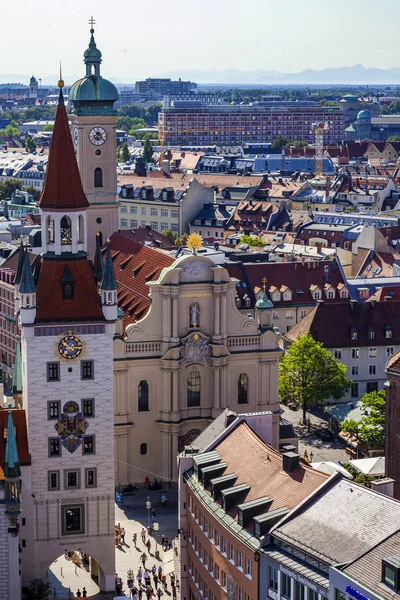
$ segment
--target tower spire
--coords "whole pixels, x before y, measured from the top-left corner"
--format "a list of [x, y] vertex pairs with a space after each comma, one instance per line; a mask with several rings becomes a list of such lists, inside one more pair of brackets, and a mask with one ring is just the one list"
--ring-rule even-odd
[[20, 284], [23, 267], [24, 263], [25, 253], [22, 236], [21, 235], [20, 246], [18, 252], [19, 252], [18, 257], [18, 261], [16, 274], [14, 282], [15, 286]]
[[[61, 86], [49, 156], [47, 171], [43, 189], [39, 202], [39, 205], [42, 210], [48, 210], [61, 209], [65, 210], [78, 209], [83, 209], [89, 206], [88, 202], [83, 190], [74, 150], [64, 103], [64, 100]], [[65, 85], [61, 78], [58, 85]]]
[[100, 64], [102, 61], [102, 55], [100, 51], [97, 47], [95, 42], [94, 35], [94, 29], [95, 21], [93, 16], [89, 19], [90, 31], [91, 36], [88, 47], [84, 54], [84, 61], [86, 65], [86, 77], [90, 77], [92, 76], [96, 77], [100, 76]]
[[33, 277], [32, 270], [29, 257], [29, 252], [25, 251], [24, 263], [23, 265], [21, 277], [20, 288], [19, 287], [20, 294], [33, 294], [36, 292], [36, 288]]
[[117, 283], [115, 277], [112, 259], [110, 249], [111, 248], [107, 247], [106, 257], [104, 269], [103, 276], [101, 284], [101, 290], [110, 291], [117, 290]]

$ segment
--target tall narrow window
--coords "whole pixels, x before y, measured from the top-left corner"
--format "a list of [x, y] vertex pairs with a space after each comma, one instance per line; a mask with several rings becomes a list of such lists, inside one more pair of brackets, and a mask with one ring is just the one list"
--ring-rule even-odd
[[78, 243], [83, 243], [84, 241], [84, 219], [82, 215], [79, 215], [78, 220]]
[[94, 187], [96, 188], [103, 187], [103, 173], [101, 168], [96, 168], [94, 171]]
[[50, 243], [54, 243], [55, 239], [55, 229], [54, 220], [52, 216], [47, 217], [47, 242]]
[[139, 382], [138, 391], [138, 411], [148, 411], [149, 409], [149, 398], [148, 385], [147, 381], [143, 380]]
[[243, 373], [242, 372], [239, 376], [238, 381], [238, 404], [247, 404], [248, 402], [248, 378], [247, 374]]
[[198, 371], [192, 371], [189, 375], [187, 381], [187, 403], [188, 407], [195, 407], [200, 406], [200, 375]]
[[60, 226], [61, 240], [61, 244], [66, 245], [67, 245], [71, 244], [71, 220], [68, 216], [64, 216], [61, 220]]

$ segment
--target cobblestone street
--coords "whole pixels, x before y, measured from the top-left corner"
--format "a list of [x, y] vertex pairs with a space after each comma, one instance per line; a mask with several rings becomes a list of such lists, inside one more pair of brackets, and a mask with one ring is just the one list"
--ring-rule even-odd
[[[125, 529], [125, 543], [116, 548], [116, 572], [123, 582], [123, 591], [119, 597], [129, 597], [129, 591], [127, 585], [127, 572], [132, 568], [135, 576], [135, 585], [137, 585], [136, 575], [141, 564], [140, 557], [144, 551], [149, 558], [145, 566], [150, 570], [153, 565], [162, 566], [163, 572], [167, 575], [175, 571], [174, 550], [163, 551], [160, 544], [162, 534], [171, 541], [177, 536], [178, 519], [177, 514], [177, 490], [171, 490], [167, 492], [169, 501], [167, 506], [158, 506], [161, 494], [159, 491], [140, 491], [136, 492], [132, 495], [124, 496], [123, 503], [115, 507], [115, 522]], [[75, 596], [78, 589], [82, 592], [82, 587], [86, 588], [89, 597], [98, 600], [109, 600], [117, 595], [113, 593], [99, 593], [97, 586], [90, 578], [85, 568], [77, 566], [61, 557], [49, 568], [49, 581], [51, 585], [51, 600], [55, 599], [60, 600]], [[155, 557], [156, 543], [154, 531], [150, 539], [151, 543], [150, 557], [146, 547], [142, 543], [140, 534], [143, 526], [147, 531], [148, 519], [148, 512], [146, 505], [148, 496], [156, 513], [156, 522], [160, 525], [157, 537], [157, 548], [159, 552], [159, 561]], [[169, 575], [167, 579], [168, 589], [161, 598], [165, 600], [172, 598]], [[134, 532], [138, 535], [136, 549], [132, 541]], [[150, 538], [146, 533], [146, 541]], [[146, 599], [145, 592], [142, 599]]]

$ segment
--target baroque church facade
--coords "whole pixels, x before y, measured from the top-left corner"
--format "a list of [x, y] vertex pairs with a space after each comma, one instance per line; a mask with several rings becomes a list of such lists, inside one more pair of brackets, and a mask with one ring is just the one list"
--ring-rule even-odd
[[22, 551], [22, 584], [26, 585], [35, 578], [45, 579], [49, 565], [61, 555], [79, 550], [90, 557], [90, 572], [103, 591], [113, 591], [115, 587], [114, 510], [114, 480], [113, 341], [117, 316], [117, 286], [109, 253], [106, 257], [101, 280], [95, 277], [88, 255], [88, 217], [90, 206], [82, 186], [62, 94], [63, 82], [59, 82], [60, 92], [45, 183], [39, 203], [42, 213], [42, 254], [34, 274], [26, 251], [20, 253], [19, 275], [16, 279], [16, 307], [21, 335], [23, 394], [22, 404], [26, 414], [27, 432], [31, 464], [29, 477], [22, 477], [22, 522], [21, 533], [26, 543]]
[[273, 412], [271, 437], [274, 447], [279, 448], [278, 364], [281, 351], [278, 345], [278, 330], [272, 326], [272, 306], [265, 294], [257, 303], [256, 318], [250, 318], [240, 313], [236, 306], [235, 297], [236, 282], [231, 279], [226, 269], [199, 255], [185, 255], [163, 270], [158, 280], [148, 282], [151, 304], [145, 318], [127, 326], [125, 336], [117, 337], [114, 344], [115, 406], [116, 437], [115, 442], [116, 482], [122, 485], [132, 482], [142, 483], [146, 477], [174, 484], [177, 480], [177, 454], [181, 451], [227, 407], [240, 413], [259, 411]]

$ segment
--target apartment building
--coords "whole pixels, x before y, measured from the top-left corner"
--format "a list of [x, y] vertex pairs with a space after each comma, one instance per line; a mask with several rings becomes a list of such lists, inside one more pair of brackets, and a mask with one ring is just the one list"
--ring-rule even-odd
[[163, 97], [172, 94], [187, 94], [197, 89], [197, 84], [189, 81], [183, 81], [179, 78], [178, 80], [174, 81], [169, 78], [148, 78], [145, 80], [135, 82], [135, 93], [153, 97]]
[[284, 336], [284, 345], [289, 345], [309, 331], [315, 340], [322, 343], [347, 369], [346, 375], [352, 382], [351, 388], [341, 400], [348, 401], [359, 399], [366, 393], [383, 389], [387, 378], [385, 372], [385, 367], [389, 357], [400, 350], [400, 326], [397, 315], [400, 308], [400, 302], [353, 302], [329, 303], [321, 302]]
[[282, 454], [270, 446], [269, 431], [271, 414], [261, 413], [238, 415], [227, 410], [180, 455], [179, 486], [179, 499], [181, 543], [181, 598], [188, 600], [195, 600], [201, 596], [210, 600], [223, 600], [230, 598], [241, 600], [257, 600], [265, 597], [266, 587], [260, 587], [259, 558], [260, 546], [274, 524], [327, 480], [327, 475], [319, 472], [301, 461], [299, 455], [292, 453]]
[[262, 102], [249, 105], [206, 106], [198, 102], [175, 102], [173, 106], [164, 108], [159, 114], [158, 123], [159, 131], [166, 145], [207, 145], [211, 144], [224, 145], [242, 145], [248, 143], [272, 142], [277, 136], [284, 136], [296, 141], [315, 142], [312, 130], [312, 122], [328, 122], [328, 128], [324, 133], [324, 143], [333, 144], [343, 139], [344, 133], [343, 111], [337, 107], [324, 107], [314, 102], [300, 101], [298, 102]]
[[189, 230], [189, 224], [200, 211], [205, 203], [212, 203], [214, 199], [214, 190], [200, 183], [195, 179], [188, 180], [151, 178], [151, 177], [138, 178], [130, 176], [120, 176], [118, 182], [121, 187], [119, 195], [119, 229], [134, 229], [150, 225], [151, 229], [162, 232], [168, 229], [180, 236]]
[[282, 335], [289, 331], [315, 308], [316, 304], [322, 300], [328, 304], [340, 302], [349, 303], [349, 290], [337, 260], [311, 260], [290, 262], [268, 263], [231, 261], [225, 265], [231, 277], [237, 279], [235, 300], [237, 308], [247, 314], [253, 313], [257, 302], [263, 294], [263, 284], [265, 280], [267, 296], [273, 306], [273, 323], [279, 330]]

